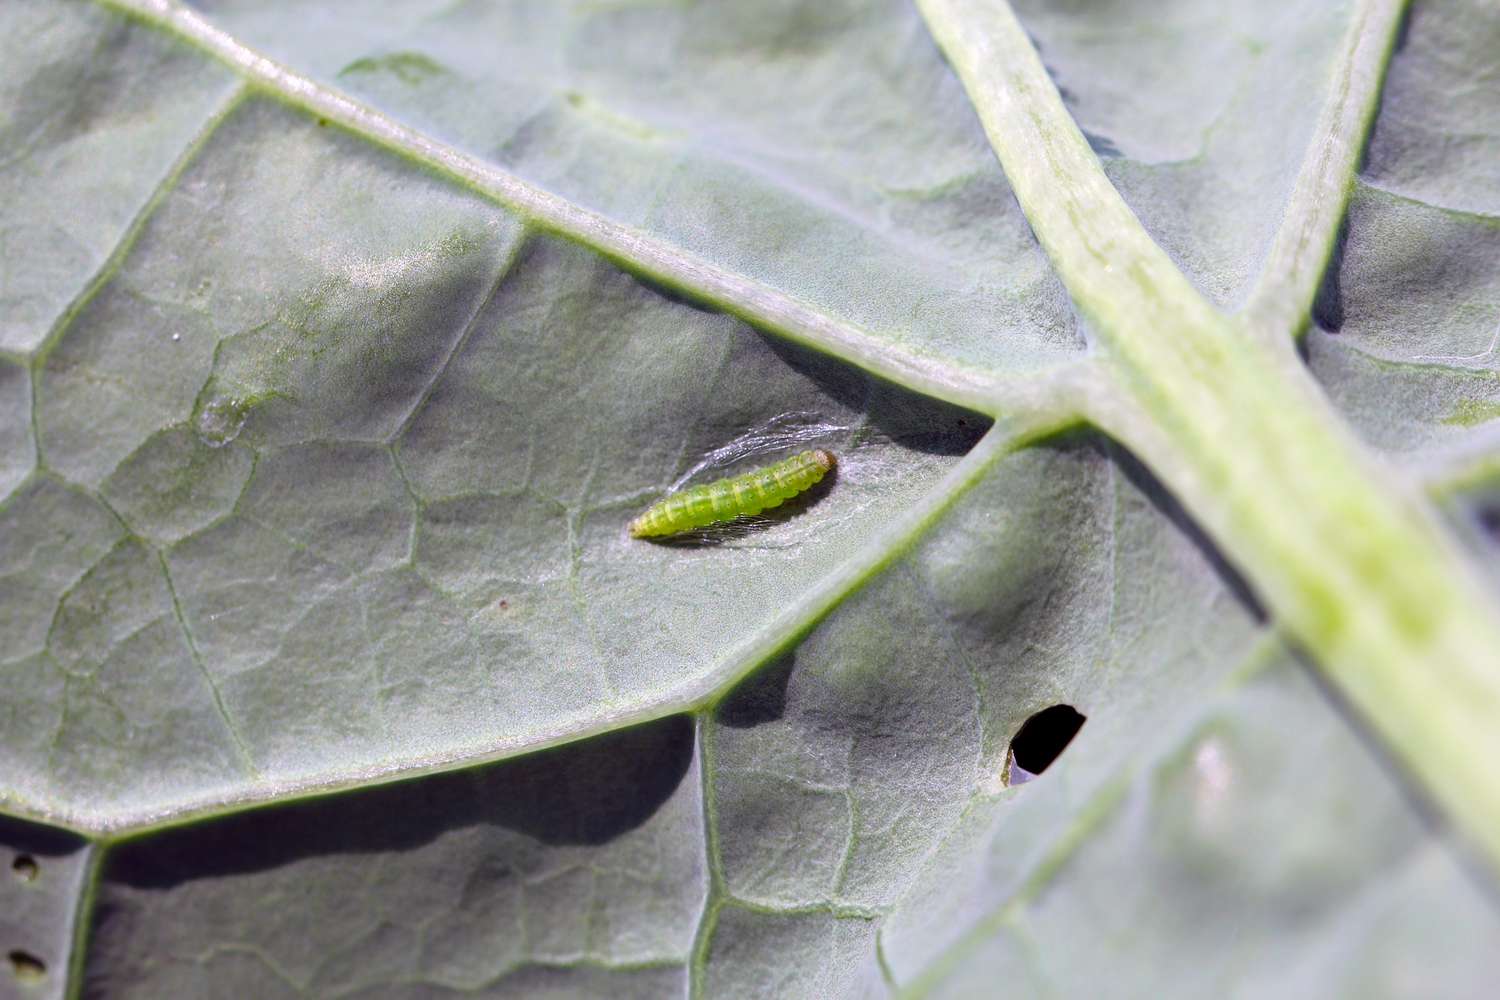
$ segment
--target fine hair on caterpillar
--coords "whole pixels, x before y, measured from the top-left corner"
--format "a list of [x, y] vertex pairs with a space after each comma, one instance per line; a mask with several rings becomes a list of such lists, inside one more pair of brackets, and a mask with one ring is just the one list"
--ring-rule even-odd
[[809, 447], [816, 442], [826, 442], [835, 437], [864, 429], [829, 421], [816, 413], [805, 411], [790, 411], [776, 415], [722, 445], [710, 450], [669, 485], [668, 494], [680, 491], [692, 481], [712, 472], [723, 470], [754, 457]]

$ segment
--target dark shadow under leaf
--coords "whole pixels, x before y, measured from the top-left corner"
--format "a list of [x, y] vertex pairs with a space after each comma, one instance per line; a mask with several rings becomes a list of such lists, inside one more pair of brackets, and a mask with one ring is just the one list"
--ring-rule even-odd
[[104, 878], [143, 888], [167, 888], [189, 880], [272, 869], [310, 856], [405, 850], [427, 843], [446, 831], [474, 826], [495, 826], [522, 833], [548, 845], [600, 845], [642, 825], [671, 797], [689, 770], [694, 752], [693, 726], [687, 717], [675, 716], [498, 764], [430, 776], [206, 820], [124, 843], [110, 854]]

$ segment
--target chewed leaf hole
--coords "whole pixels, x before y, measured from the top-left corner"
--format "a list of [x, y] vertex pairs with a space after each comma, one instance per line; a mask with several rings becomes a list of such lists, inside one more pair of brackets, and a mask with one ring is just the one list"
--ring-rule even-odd
[[38, 877], [40, 870], [39, 866], [35, 858], [28, 854], [21, 854], [16, 856], [11, 865], [12, 871], [17, 878], [27, 882], [33, 881]]
[[11, 950], [8, 955], [9, 960], [14, 977], [22, 983], [35, 983], [40, 982], [46, 977], [46, 967], [43, 961], [30, 953], [20, 950]]
[[1012, 739], [1007, 759], [1004, 780], [1006, 785], [1017, 785], [1029, 781], [1046, 770], [1060, 755], [1084, 724], [1087, 718], [1069, 705], [1058, 704], [1036, 713], [1025, 721]]

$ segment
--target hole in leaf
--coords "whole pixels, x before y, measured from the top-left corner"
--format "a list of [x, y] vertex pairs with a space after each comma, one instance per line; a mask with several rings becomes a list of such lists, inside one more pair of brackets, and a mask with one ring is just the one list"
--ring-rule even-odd
[[1036, 713], [1026, 720], [1012, 739], [1006, 765], [1005, 784], [1010, 785], [1025, 783], [1040, 774], [1056, 760], [1084, 724], [1086, 717], [1068, 705], [1058, 704]]
[[35, 880], [39, 874], [39, 866], [35, 858], [28, 854], [20, 854], [15, 857], [11, 866], [14, 874], [23, 881], [30, 882]]
[[37, 983], [42, 981], [46, 974], [46, 967], [43, 961], [30, 953], [20, 950], [11, 950], [8, 956], [14, 976], [19, 981], [23, 983]]

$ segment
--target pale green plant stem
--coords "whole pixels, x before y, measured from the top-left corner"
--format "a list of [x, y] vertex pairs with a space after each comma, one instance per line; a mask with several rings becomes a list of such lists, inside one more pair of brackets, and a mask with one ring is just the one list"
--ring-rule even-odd
[[[1131, 448], [1180, 499], [1242, 571], [1282, 627], [1307, 650], [1332, 685], [1370, 722], [1395, 756], [1494, 866], [1500, 867], [1500, 682], [1500, 638], [1496, 609], [1419, 494], [1377, 463], [1353, 437], [1293, 352], [1213, 307], [1155, 244], [1109, 182], [1005, 0], [917, 0], [930, 27], [962, 80], [1027, 217], [1098, 341], [1098, 351], [1113, 374], [1112, 388], [1088, 400], [1090, 421]], [[1377, 0], [1361, 7], [1362, 18], [1379, 7], [1394, 15], [1397, 5]], [[1296, 281], [1282, 293], [1294, 296], [1307, 282]], [[1286, 258], [1305, 269], [1305, 253]]]
[[1363, 0], [1355, 6], [1328, 80], [1327, 94], [1290, 198], [1244, 315], [1251, 328], [1275, 339], [1305, 331], [1316, 293], [1333, 248], [1334, 239], [1345, 214], [1358, 163], [1379, 102], [1380, 90], [1406, 0]]

